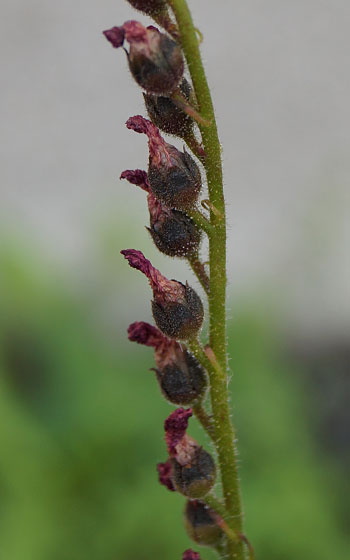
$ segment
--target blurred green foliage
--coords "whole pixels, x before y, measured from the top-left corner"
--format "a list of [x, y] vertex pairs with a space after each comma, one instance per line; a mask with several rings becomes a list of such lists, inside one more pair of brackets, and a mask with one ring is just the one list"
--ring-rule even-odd
[[[11, 249], [0, 253], [0, 557], [9, 560], [180, 560], [182, 551], [191, 545], [182, 525], [183, 498], [158, 485], [155, 464], [164, 459], [163, 421], [172, 408], [161, 399], [153, 374], [147, 370], [152, 366], [152, 352], [123, 340], [112, 343], [97, 326], [87, 300], [73, 297], [45, 267], [26, 253]], [[243, 306], [230, 326], [231, 365], [235, 374], [231, 382], [234, 419], [238, 428], [241, 474], [246, 515], [246, 531], [254, 544], [258, 560], [326, 560], [346, 557], [346, 541], [334, 512], [332, 496], [336, 474], [326, 456], [321, 455], [313, 440], [306, 412], [308, 404], [295, 371], [278, 354], [279, 342], [270, 320], [259, 318], [259, 313]], [[208, 446], [200, 428], [192, 422], [190, 432]], [[202, 549], [202, 560], [209, 560], [215, 557], [209, 549]]]

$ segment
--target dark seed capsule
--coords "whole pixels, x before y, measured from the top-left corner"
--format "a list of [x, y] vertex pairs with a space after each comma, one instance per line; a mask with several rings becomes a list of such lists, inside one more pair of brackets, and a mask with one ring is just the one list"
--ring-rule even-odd
[[189, 256], [198, 250], [201, 239], [201, 233], [194, 223], [192, 219], [182, 212], [175, 210], [171, 210], [168, 215], [163, 218], [158, 220], [151, 224], [149, 231], [156, 246], [161, 252], [169, 256], [185, 257]]
[[129, 66], [131, 73], [138, 84], [149, 93], [160, 95], [164, 95], [171, 94], [177, 87], [181, 80], [184, 69], [184, 62], [181, 48], [175, 41], [165, 34], [158, 31], [155, 27], [151, 26], [146, 28], [139, 22], [133, 20], [125, 22], [121, 27], [114, 27], [103, 32], [108, 41], [116, 48], [121, 48], [126, 40], [130, 45], [130, 49], [127, 53]]
[[196, 203], [201, 187], [201, 178], [200, 171], [195, 161], [186, 151], [180, 152], [175, 147], [171, 154], [173, 157], [172, 165], [157, 166], [153, 164], [150, 157], [148, 172], [148, 177], [151, 188], [156, 197], [169, 207], [179, 209], [184, 209], [192, 208]]
[[223, 534], [222, 530], [215, 522], [213, 518], [210, 514], [210, 508], [198, 500], [192, 500], [187, 502], [185, 512], [185, 527], [190, 537], [197, 543], [202, 545], [213, 546], [217, 545], [221, 541]]
[[130, 50], [128, 59], [130, 71], [138, 84], [149, 93], [162, 95], [173, 92], [178, 85], [183, 73], [184, 67], [183, 59], [181, 49], [175, 41], [163, 33], [152, 29], [148, 29], [148, 35], [152, 35], [149, 40], [144, 42], [150, 45], [149, 49], [140, 48], [140, 44], [136, 41], [130, 43]]
[[155, 124], [139, 115], [128, 118], [126, 126], [138, 133], [146, 134], [148, 138], [149, 150], [149, 154], [148, 181], [150, 190], [157, 199], [169, 208], [181, 210], [189, 209], [194, 207], [197, 201], [201, 187], [201, 176], [199, 168], [194, 160], [186, 151], [182, 152], [172, 145], [165, 142]]
[[187, 340], [197, 334], [202, 325], [204, 313], [203, 306], [200, 298], [197, 294], [191, 287], [183, 285], [184, 291], [183, 297], [181, 301], [159, 301], [152, 300], [152, 308], [153, 316], [158, 327], [167, 337], [183, 340]]
[[188, 405], [202, 398], [207, 387], [207, 376], [205, 371], [195, 357], [185, 350], [180, 359], [178, 357], [176, 361], [171, 363], [160, 370], [156, 370], [157, 376], [162, 392], [167, 399], [174, 404], [181, 405]]
[[165, 0], [127, 0], [134, 8], [148, 15], [156, 15], [160, 12], [164, 10], [166, 6]]
[[172, 459], [173, 475], [173, 481], [177, 490], [184, 495], [190, 498], [199, 498], [203, 497], [211, 490], [216, 478], [216, 469], [214, 461], [211, 455], [201, 447], [198, 447], [191, 462], [183, 466], [175, 459]]
[[[169, 97], [161, 96], [157, 96], [150, 94], [144, 94], [145, 105], [149, 116], [153, 123], [161, 130], [166, 133], [181, 137], [185, 136], [192, 130], [193, 124], [192, 118], [179, 108], [175, 104]], [[191, 87], [187, 80], [184, 78], [181, 83], [180, 88], [185, 98], [189, 100], [191, 91]]]

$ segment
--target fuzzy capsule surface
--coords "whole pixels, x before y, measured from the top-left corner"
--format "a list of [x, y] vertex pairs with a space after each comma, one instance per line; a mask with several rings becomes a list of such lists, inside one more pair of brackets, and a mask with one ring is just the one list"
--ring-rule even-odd
[[185, 515], [185, 526], [188, 534], [193, 540], [199, 544], [209, 546], [215, 546], [219, 544], [223, 536], [222, 530], [215, 522], [210, 513], [210, 508], [205, 504], [197, 500], [190, 500], [186, 502]]
[[155, 321], [159, 329], [167, 336], [174, 339], [187, 340], [196, 335], [201, 328], [204, 316], [204, 311], [202, 301], [196, 292], [189, 286], [180, 283], [183, 288], [183, 295], [180, 301], [168, 301], [160, 298], [152, 300], [152, 313]]
[[201, 447], [198, 447], [195, 451], [192, 459], [188, 464], [182, 465], [174, 458], [171, 461], [173, 469], [173, 481], [177, 491], [189, 498], [203, 498], [211, 489], [215, 483], [216, 475], [216, 469], [214, 461], [211, 455]]
[[164, 336], [159, 329], [145, 322], [133, 322], [128, 329], [128, 336], [129, 340], [147, 346], [154, 348], [154, 354], [156, 365], [155, 372], [162, 392], [166, 399], [170, 402], [177, 405], [188, 405], [202, 399], [206, 390], [208, 383], [207, 374], [196, 358], [185, 349], [179, 343]]
[[190, 217], [184, 212], [169, 208], [157, 199], [151, 190], [146, 172], [138, 169], [134, 170], [126, 170], [122, 173], [120, 178], [126, 179], [131, 183], [138, 186], [148, 193], [147, 199], [150, 217], [150, 227], [147, 228], [158, 250], [167, 255], [173, 257], [187, 258], [198, 251], [201, 240], [201, 232]]
[[190, 154], [187, 151], [181, 152], [172, 146], [168, 151], [172, 165], [165, 165], [161, 167], [154, 164], [151, 157], [149, 161], [148, 176], [152, 190], [157, 197], [169, 206], [178, 209], [184, 209], [193, 208], [197, 200], [202, 185], [200, 172], [198, 166]]
[[127, 0], [129, 4], [130, 4], [136, 9], [148, 15], [156, 15], [165, 9], [166, 5], [165, 0]]
[[172, 403], [178, 405], [187, 405], [195, 403], [203, 397], [207, 387], [207, 377], [205, 371], [197, 360], [189, 352], [184, 351], [181, 359], [170, 363], [161, 369], [156, 369], [157, 378], [162, 392], [166, 399]]
[[176, 257], [187, 258], [198, 251], [201, 240], [201, 232], [194, 223], [192, 219], [183, 212], [176, 210], [171, 210], [152, 223], [152, 219], [148, 230], [154, 243], [160, 252], [172, 257]]
[[[169, 97], [161, 96], [157, 96], [150, 94], [144, 94], [144, 98], [146, 109], [151, 120], [161, 131], [183, 138], [190, 133], [193, 127], [193, 122], [190, 116], [188, 115], [173, 102]], [[191, 91], [191, 87], [187, 80], [184, 77], [180, 85], [180, 89], [187, 101], [189, 101]]]

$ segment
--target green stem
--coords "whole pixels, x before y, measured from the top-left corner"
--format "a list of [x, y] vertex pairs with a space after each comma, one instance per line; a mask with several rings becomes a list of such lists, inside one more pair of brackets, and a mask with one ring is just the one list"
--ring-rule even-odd
[[198, 210], [186, 210], [186, 214], [191, 218], [197, 226], [201, 229], [209, 236], [210, 234], [213, 230], [213, 228], [209, 220]]
[[[230, 418], [227, 370], [226, 312], [226, 227], [221, 156], [221, 149], [212, 101], [200, 53], [197, 35], [186, 0], [168, 0], [176, 19], [180, 35], [180, 39], [191, 76], [200, 114], [206, 121], [210, 122], [210, 126], [199, 125], [206, 157], [204, 164], [206, 172], [210, 202], [217, 209], [218, 213], [211, 212], [211, 223], [214, 229], [209, 234], [210, 286], [209, 300], [210, 330], [210, 346], [221, 368], [215, 368], [211, 361], [208, 371], [210, 377], [212, 410], [215, 426], [216, 446], [221, 473], [223, 492], [226, 508], [230, 516], [228, 522], [235, 533], [242, 533], [242, 509], [235, 448], [235, 434]], [[229, 542], [228, 547], [228, 559], [244, 560], [245, 554], [243, 542], [235, 543]]]

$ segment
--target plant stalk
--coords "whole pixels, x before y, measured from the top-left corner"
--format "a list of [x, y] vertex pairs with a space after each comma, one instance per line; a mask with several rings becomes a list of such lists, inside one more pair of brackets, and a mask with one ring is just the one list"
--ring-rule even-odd
[[[235, 447], [235, 434], [230, 416], [227, 369], [226, 302], [226, 221], [221, 154], [221, 149], [211, 96], [200, 53], [197, 35], [186, 0], [168, 0], [177, 22], [181, 43], [191, 76], [200, 115], [211, 125], [205, 126], [198, 124], [206, 157], [203, 163], [205, 168], [210, 202], [219, 212], [210, 211], [210, 221], [213, 228], [209, 233], [210, 289], [208, 298], [209, 304], [209, 333], [210, 347], [215, 356], [220, 368], [215, 368], [197, 345], [197, 356], [208, 369], [211, 385], [210, 393], [215, 432], [215, 442], [220, 468], [225, 506], [229, 516], [228, 523], [235, 533], [242, 533], [243, 519]], [[228, 559], [233, 560], [245, 560], [245, 550], [242, 542], [236, 543], [232, 541], [228, 543]], [[190, 346], [193, 352], [196, 345], [193, 341]]]

